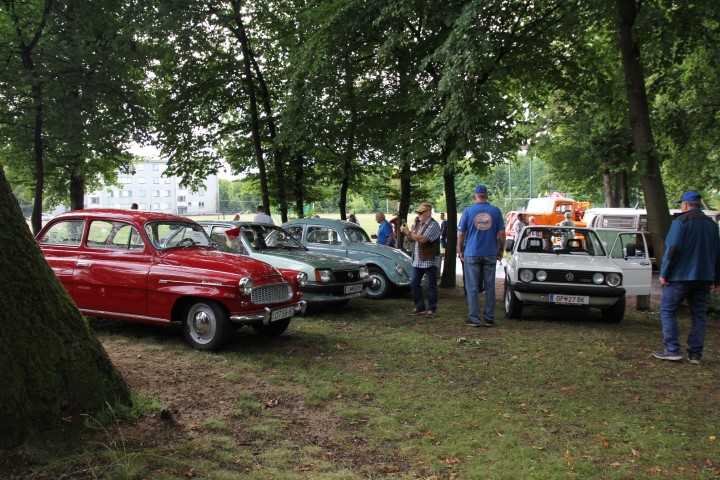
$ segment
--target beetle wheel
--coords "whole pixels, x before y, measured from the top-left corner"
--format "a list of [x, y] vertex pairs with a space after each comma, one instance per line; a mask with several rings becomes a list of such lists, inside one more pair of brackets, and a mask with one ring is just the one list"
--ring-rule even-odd
[[370, 278], [374, 281], [366, 290], [367, 297], [371, 299], [381, 299], [385, 297], [390, 293], [391, 285], [388, 279], [380, 268], [376, 266], [370, 266], [368, 267]]

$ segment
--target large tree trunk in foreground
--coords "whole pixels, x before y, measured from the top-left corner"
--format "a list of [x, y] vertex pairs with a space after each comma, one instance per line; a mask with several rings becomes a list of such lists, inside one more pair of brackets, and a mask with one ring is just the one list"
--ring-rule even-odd
[[660, 162], [655, 144], [652, 130], [639, 45], [633, 35], [633, 28], [637, 14], [637, 0], [617, 0], [620, 30], [620, 45], [630, 120], [632, 131], [634, 150], [640, 161], [641, 177], [648, 219], [648, 224], [652, 237], [655, 258], [660, 262], [664, 254], [665, 246], [665, 237], [671, 222], [660, 166]]
[[129, 402], [130, 391], [90, 329], [87, 323], [45, 261], [26, 224], [1, 167], [0, 169], [0, 242], [3, 246], [0, 256], [0, 366], [0, 448], [10, 448], [21, 444], [32, 435], [58, 426], [64, 417], [77, 417], [80, 413], [96, 411], [103, 408], [106, 403]]
[[457, 210], [457, 199], [455, 189], [455, 174], [446, 174], [443, 176], [444, 182], [444, 190], [446, 198], [447, 241], [446, 245], [444, 263], [440, 286], [446, 288], [451, 288], [456, 286], [457, 226], [458, 225]]

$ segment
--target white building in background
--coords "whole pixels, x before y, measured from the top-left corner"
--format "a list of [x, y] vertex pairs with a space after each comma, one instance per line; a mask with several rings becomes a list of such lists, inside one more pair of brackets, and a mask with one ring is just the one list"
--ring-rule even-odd
[[135, 165], [135, 175], [122, 175], [118, 176], [118, 183], [123, 187], [111, 186], [106, 186], [94, 192], [85, 195], [84, 202], [85, 209], [100, 208], [108, 208], [129, 209], [133, 203], [137, 203], [140, 210], [151, 211], [156, 211], [181, 215], [197, 215], [212, 214], [218, 212], [219, 197], [219, 183], [217, 174], [209, 176], [205, 179], [203, 188], [195, 192], [180, 184], [180, 179], [174, 176], [170, 177], [163, 176], [166, 166], [166, 161], [158, 159], [150, 159]]

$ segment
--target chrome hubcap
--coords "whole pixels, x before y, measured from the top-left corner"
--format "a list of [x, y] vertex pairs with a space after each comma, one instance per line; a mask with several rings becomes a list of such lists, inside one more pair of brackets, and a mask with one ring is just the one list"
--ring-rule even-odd
[[205, 311], [201, 311], [196, 313], [193, 319], [193, 327], [197, 334], [201, 336], [206, 336], [210, 332], [211, 328], [211, 323], [210, 318]]

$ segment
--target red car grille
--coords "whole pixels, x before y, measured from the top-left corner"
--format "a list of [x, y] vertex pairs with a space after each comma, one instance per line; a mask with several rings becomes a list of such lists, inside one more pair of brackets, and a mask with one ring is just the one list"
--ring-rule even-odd
[[292, 289], [290, 285], [286, 283], [275, 283], [256, 287], [252, 290], [251, 298], [252, 302], [257, 305], [271, 304], [287, 302], [292, 299]]

